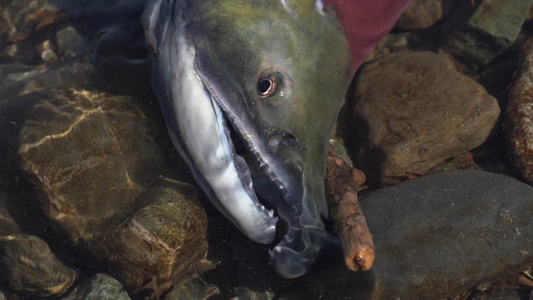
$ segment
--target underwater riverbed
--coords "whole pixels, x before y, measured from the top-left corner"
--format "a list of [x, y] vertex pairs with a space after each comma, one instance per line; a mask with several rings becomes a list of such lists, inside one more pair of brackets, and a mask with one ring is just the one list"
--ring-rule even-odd
[[387, 35], [355, 76], [340, 114], [332, 148], [351, 165], [365, 173], [366, 181], [358, 193], [376, 249], [376, 258], [371, 272], [352, 272], [344, 266], [342, 250], [333, 246], [326, 249], [310, 273], [298, 279], [281, 279], [271, 268], [268, 251], [273, 247], [252, 242], [216, 210], [195, 182], [187, 166], [172, 147], [157, 100], [150, 87], [150, 66], [143, 58], [143, 44], [126, 45], [134, 42], [141, 25], [132, 23], [132, 35], [122, 41], [128, 62], [103, 54], [96, 66], [88, 58], [93, 45], [83, 37], [98, 23], [79, 22], [46, 0], [1, 1], [0, 6], [0, 265], [0, 299], [230, 299], [478, 299], [530, 299], [532, 293], [533, 229], [530, 223], [533, 210], [533, 143], [532, 102], [529, 89], [532, 22], [529, 12], [533, 1], [413, 1], [391, 34]]

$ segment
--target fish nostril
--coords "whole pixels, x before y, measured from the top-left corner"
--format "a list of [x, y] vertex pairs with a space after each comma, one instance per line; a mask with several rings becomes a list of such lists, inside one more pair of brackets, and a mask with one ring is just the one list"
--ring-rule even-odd
[[297, 138], [292, 134], [288, 132], [284, 132], [282, 135], [282, 139], [281, 142], [288, 147], [294, 149], [300, 149], [300, 144]]

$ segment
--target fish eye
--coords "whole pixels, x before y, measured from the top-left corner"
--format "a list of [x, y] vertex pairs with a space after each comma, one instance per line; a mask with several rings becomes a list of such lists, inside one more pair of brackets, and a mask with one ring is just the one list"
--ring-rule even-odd
[[277, 81], [275, 77], [270, 75], [265, 77], [260, 78], [257, 84], [257, 92], [260, 98], [265, 98], [271, 95], [276, 91]]

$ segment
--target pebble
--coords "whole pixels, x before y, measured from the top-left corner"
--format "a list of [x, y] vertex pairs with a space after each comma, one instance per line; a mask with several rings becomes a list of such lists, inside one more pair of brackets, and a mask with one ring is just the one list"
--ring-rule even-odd
[[524, 46], [520, 61], [520, 65], [516, 75], [514, 84], [510, 92], [509, 99], [505, 113], [505, 124], [504, 128], [506, 133], [509, 156], [510, 161], [514, 167], [523, 178], [533, 185], [533, 78], [532, 74], [533, 66], [533, 38], [530, 38]]
[[[456, 17], [452, 16], [447, 22], [450, 27], [455, 27], [447, 37], [443, 38], [445, 41], [441, 48], [444, 51], [451, 54], [460, 61], [471, 67], [480, 68], [492, 62], [496, 57], [510, 46], [517, 38], [533, 2], [532, 0], [483, 0], [472, 15], [465, 24], [463, 20], [465, 16], [461, 15]], [[463, 6], [469, 5], [467, 1], [464, 1]], [[457, 10], [458, 14], [462, 14], [462, 10]]]
[[120, 283], [114, 278], [106, 274], [99, 273], [84, 281], [79, 284], [66, 296], [61, 298], [61, 300], [130, 300], [130, 298]]
[[56, 38], [58, 47], [58, 51], [61, 56], [67, 59], [71, 59], [76, 57], [80, 51], [83, 41], [83, 37], [71, 26], [70, 26], [60, 30], [56, 33]]
[[494, 290], [489, 292], [483, 293], [473, 296], [471, 300], [529, 300], [533, 294], [530, 294], [530, 291], [524, 290]]
[[182, 282], [177, 285], [165, 296], [165, 300], [187, 300], [191, 299], [200, 300], [205, 300], [209, 299], [213, 296], [219, 295], [220, 293], [219, 289], [215, 286], [207, 284], [199, 278], [193, 279], [188, 279]]
[[506, 176], [482, 171], [458, 170], [428, 175], [371, 193], [360, 200], [367, 219], [367, 224], [374, 236], [376, 257], [373, 268], [367, 272], [348, 272], [342, 265], [342, 261], [335, 262], [327, 261], [318, 266], [322, 271], [312, 274], [316, 279], [308, 284], [314, 292], [314, 297], [321, 296], [325, 299], [439, 299], [461, 294], [475, 289], [477, 285], [513, 278], [533, 262], [533, 225], [530, 221], [533, 217], [533, 187]]
[[442, 4], [443, 0], [412, 0], [398, 20], [395, 28], [404, 30], [408, 30], [421, 29], [429, 27], [433, 25], [443, 17], [443, 9]]
[[486, 92], [485, 88], [473, 80], [457, 71], [453, 62], [444, 55], [428, 52], [413, 52], [405, 51], [392, 54], [364, 65], [359, 71], [355, 84], [351, 122], [344, 134], [345, 143], [353, 149], [354, 165], [365, 173], [369, 185], [374, 186], [396, 184], [405, 178], [406, 174], [423, 174], [442, 161], [470, 150], [482, 144], [486, 139], [497, 122], [500, 111], [497, 100]]
[[58, 260], [44, 241], [37, 237], [23, 234], [16, 234], [7, 236], [0, 237], [0, 270], [2, 277], [8, 284], [10, 288], [16, 291], [28, 294], [34, 297], [46, 297], [59, 295], [65, 292], [74, 282], [77, 276], [77, 272], [65, 266], [62, 262]]
[[88, 63], [73, 61], [67, 63], [52, 67], [43, 66], [39, 68], [30, 68], [19, 63], [4, 64], [0, 66], [0, 74], [3, 86], [0, 89], [0, 95], [1, 99], [7, 99], [28, 94], [35, 92], [72, 87], [90, 87], [89, 73], [93, 67]]

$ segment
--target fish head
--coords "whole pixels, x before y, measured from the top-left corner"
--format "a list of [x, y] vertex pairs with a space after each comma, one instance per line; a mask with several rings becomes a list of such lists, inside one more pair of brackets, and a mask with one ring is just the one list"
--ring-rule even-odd
[[201, 41], [195, 43], [198, 47], [197, 68], [201, 77], [218, 99], [234, 130], [247, 146], [243, 154], [252, 153], [248, 160], [257, 169], [252, 174], [255, 190], [266, 206], [275, 209], [282, 222], [285, 237], [271, 252], [275, 269], [286, 278], [303, 274], [313, 262], [326, 236], [321, 218], [328, 215], [324, 187], [325, 165], [329, 141], [338, 112], [351, 78], [349, 49], [341, 28], [333, 17], [327, 14], [313, 1], [258, 1], [254, 3], [250, 1], [222, 1], [197, 31], [202, 32]]
[[[170, 133], [178, 149], [188, 162], [196, 178], [213, 203], [244, 233], [257, 242], [268, 243], [273, 242], [276, 225], [280, 240], [271, 252], [274, 269], [283, 277], [291, 278], [303, 275], [311, 267], [328, 236], [321, 218], [328, 215], [324, 186], [327, 150], [337, 115], [352, 77], [349, 48], [341, 27], [333, 15], [326, 13], [318, 1], [266, 1], [221, 0], [217, 1], [175, 1], [158, 1], [160, 6], [149, 10], [144, 19], [148, 39], [155, 48], [154, 87], [160, 99]], [[220, 160], [198, 158], [197, 152], [205, 151], [205, 147], [225, 153]], [[209, 114], [195, 115], [190, 106], [200, 106], [209, 106]], [[231, 169], [236, 182], [224, 179], [220, 169]], [[167, 22], [154, 27], [154, 14], [168, 18]], [[187, 89], [197, 89], [201, 97], [191, 98]], [[193, 118], [202, 119], [205, 123], [196, 124]], [[195, 74], [189, 79], [183, 79], [190, 73]], [[210, 129], [212, 123], [213, 134], [206, 134]], [[272, 215], [274, 209], [280, 221]]]

